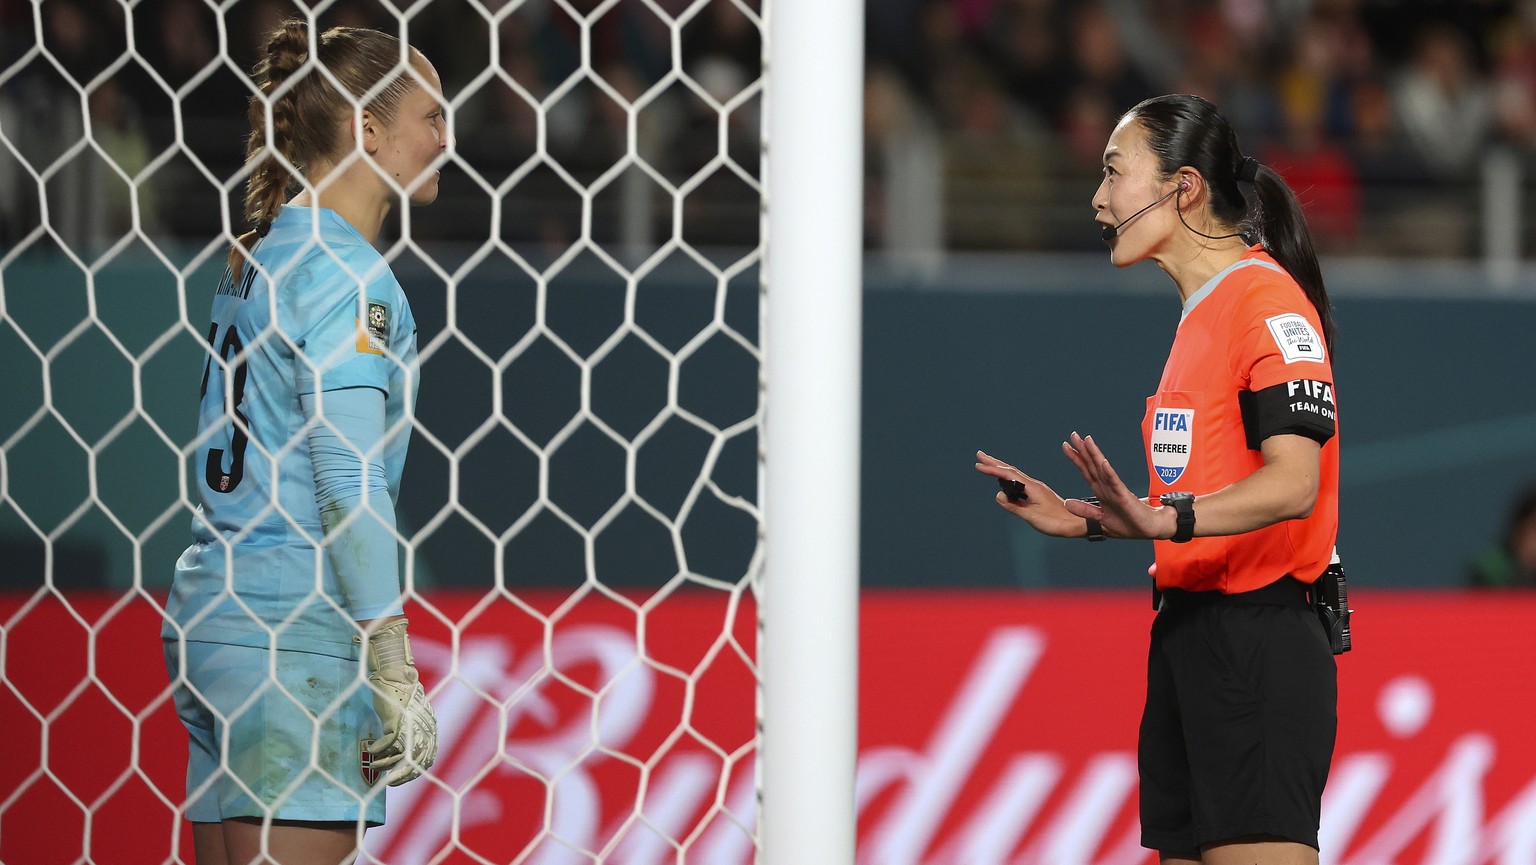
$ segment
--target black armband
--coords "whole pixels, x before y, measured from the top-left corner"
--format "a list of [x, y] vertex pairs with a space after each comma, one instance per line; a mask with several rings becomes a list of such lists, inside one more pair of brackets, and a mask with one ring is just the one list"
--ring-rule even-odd
[[1265, 439], [1280, 434], [1302, 435], [1323, 444], [1336, 434], [1336, 413], [1332, 383], [1300, 378], [1255, 392], [1240, 391], [1239, 399], [1248, 447], [1257, 451]]

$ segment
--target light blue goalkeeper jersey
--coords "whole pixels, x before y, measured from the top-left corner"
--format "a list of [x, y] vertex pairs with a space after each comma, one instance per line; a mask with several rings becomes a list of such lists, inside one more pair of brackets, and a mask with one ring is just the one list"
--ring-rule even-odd
[[301, 395], [321, 394], [318, 416], [323, 418], [324, 392], [361, 386], [384, 391], [386, 432], [381, 454], [369, 456], [384, 466], [391, 502], [397, 496], [414, 410], [417, 370], [416, 325], [404, 294], [380, 252], [332, 210], [285, 206], [251, 253], [258, 266], [246, 265], [238, 276], [226, 270], [214, 296], [202, 388], [198, 437], [188, 480], [202, 500], [192, 520], [193, 543], [178, 560], [162, 636], [203, 642], [261, 646], [357, 657], [354, 622], [401, 612], [399, 577], [342, 592], [325, 549]]

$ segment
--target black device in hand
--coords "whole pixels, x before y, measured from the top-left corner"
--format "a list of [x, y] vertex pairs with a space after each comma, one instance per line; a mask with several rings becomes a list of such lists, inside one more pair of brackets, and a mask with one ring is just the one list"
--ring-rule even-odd
[[1009, 501], [1015, 504], [1021, 504], [1028, 500], [1024, 482], [1008, 478], [998, 478], [999, 485]]

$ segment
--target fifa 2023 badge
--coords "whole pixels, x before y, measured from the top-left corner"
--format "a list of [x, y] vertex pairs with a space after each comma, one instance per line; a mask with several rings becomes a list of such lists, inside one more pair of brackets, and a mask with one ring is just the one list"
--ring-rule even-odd
[[1191, 409], [1158, 407], [1153, 414], [1149, 457], [1157, 475], [1164, 484], [1172, 485], [1181, 477], [1189, 463], [1193, 440], [1193, 431], [1195, 411]]
[[366, 322], [360, 322], [357, 346], [359, 352], [381, 355], [385, 354], [389, 338], [390, 324], [390, 309], [387, 304], [375, 301], [367, 301]]
[[1266, 323], [1286, 363], [1305, 362], [1323, 363], [1326, 359], [1326, 347], [1317, 332], [1304, 316], [1296, 313], [1287, 313], [1267, 318]]

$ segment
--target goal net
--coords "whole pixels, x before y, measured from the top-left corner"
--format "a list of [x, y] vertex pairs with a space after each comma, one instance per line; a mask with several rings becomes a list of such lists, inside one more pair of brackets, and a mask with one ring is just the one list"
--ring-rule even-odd
[[749, 862], [757, 849], [756, 599], [762, 556], [760, 503], [763, 22], [762, 0], [340, 0], [305, 8], [280, 0], [49, 0], [0, 7], [0, 722], [12, 753], [0, 798], [0, 862], [193, 862], [185, 815], [185, 734], [176, 720], [157, 636], [173, 566], [186, 542], [201, 472], [191, 464], [208, 309], [232, 235], [242, 232], [244, 105], [259, 38], [285, 16], [384, 29], [421, 48], [441, 72], [456, 148], [432, 207], [392, 212], [380, 241], [419, 321], [420, 396], [398, 509], [406, 602], [417, 660], [440, 722], [441, 752], [429, 776], [390, 792], [388, 825], [368, 833], [366, 860], [404, 863]]

